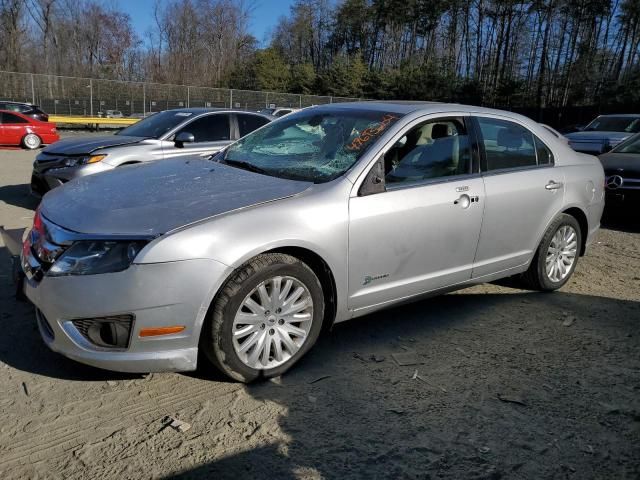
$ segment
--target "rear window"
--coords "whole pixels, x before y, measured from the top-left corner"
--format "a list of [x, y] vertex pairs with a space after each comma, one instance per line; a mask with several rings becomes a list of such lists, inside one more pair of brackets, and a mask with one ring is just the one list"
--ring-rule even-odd
[[483, 139], [488, 171], [533, 166], [537, 165], [537, 159], [534, 135], [523, 127], [512, 122], [498, 119], [479, 117], [478, 121]]
[[237, 114], [237, 118], [240, 138], [248, 134], [270, 122], [266, 118], [257, 115], [241, 114]]

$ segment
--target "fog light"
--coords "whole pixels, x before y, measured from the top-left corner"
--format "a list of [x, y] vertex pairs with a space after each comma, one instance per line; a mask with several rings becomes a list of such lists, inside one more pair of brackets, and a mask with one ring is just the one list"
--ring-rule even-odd
[[91, 343], [102, 348], [114, 348], [123, 349], [128, 348], [133, 321], [133, 315], [121, 315], [115, 316], [86, 319], [76, 319], [71, 322], [82, 335], [86, 339]]

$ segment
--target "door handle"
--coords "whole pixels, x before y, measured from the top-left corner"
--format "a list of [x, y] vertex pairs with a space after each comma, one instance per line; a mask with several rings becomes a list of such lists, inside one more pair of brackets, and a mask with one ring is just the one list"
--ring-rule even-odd
[[563, 187], [563, 183], [561, 182], [556, 182], [552, 180], [551, 180], [545, 185], [545, 189], [550, 190], [555, 190], [559, 189]]
[[471, 199], [468, 195], [464, 194], [454, 201], [454, 205], [459, 205], [461, 208], [465, 209], [469, 207], [471, 203]]

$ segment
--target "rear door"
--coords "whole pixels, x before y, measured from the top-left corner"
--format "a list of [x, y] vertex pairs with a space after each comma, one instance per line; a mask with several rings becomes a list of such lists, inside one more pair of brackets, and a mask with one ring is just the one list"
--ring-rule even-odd
[[[231, 113], [216, 113], [206, 115], [199, 117], [185, 125], [179, 130], [167, 141], [163, 141], [163, 148], [164, 158], [172, 158], [184, 156], [197, 155], [204, 157], [209, 156], [217, 152], [226, 146], [231, 142], [232, 134]], [[195, 141], [192, 143], [187, 143], [181, 148], [175, 146], [173, 139], [177, 135], [183, 132], [193, 133]]]
[[499, 116], [477, 116], [476, 122], [481, 139], [481, 164], [485, 190], [484, 215], [473, 272], [473, 278], [517, 268], [529, 262], [535, 251], [546, 227], [562, 207], [564, 194], [564, 175], [560, 167], [555, 167], [551, 150], [537, 137], [523, 125]]

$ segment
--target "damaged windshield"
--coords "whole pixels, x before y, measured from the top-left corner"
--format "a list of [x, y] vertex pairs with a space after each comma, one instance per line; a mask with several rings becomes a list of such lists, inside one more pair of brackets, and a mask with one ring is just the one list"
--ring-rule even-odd
[[231, 146], [216, 160], [237, 167], [272, 176], [321, 183], [335, 179], [345, 173], [391, 125], [400, 118], [401, 114], [367, 110], [361, 111], [349, 109], [337, 110], [309, 110], [292, 115], [268, 125], [244, 138]]

